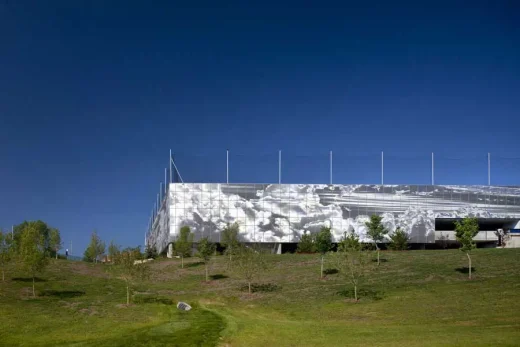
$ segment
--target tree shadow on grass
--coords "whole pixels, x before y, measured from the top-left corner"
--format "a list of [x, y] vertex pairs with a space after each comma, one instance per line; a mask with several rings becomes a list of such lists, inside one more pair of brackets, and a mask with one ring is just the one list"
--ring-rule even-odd
[[324, 270], [324, 274], [327, 275], [337, 274], [339, 271], [338, 269], [330, 268]]
[[[454, 270], [460, 273], [467, 274], [469, 273], [469, 267], [459, 267]], [[472, 267], [471, 269], [472, 273], [476, 272], [477, 271], [476, 268]]]
[[[384, 258], [380, 258], [380, 263], [384, 263], [388, 262], [388, 260]], [[374, 259], [371, 261], [377, 263], [377, 258], [375, 259]]]
[[172, 300], [168, 298], [163, 296], [149, 295], [137, 295], [133, 297], [133, 302], [137, 304], [143, 304], [158, 303], [166, 305], [172, 305], [173, 301]]
[[40, 296], [52, 296], [60, 298], [60, 299], [77, 297], [85, 295], [85, 291], [67, 290], [45, 290], [40, 293]]
[[[28, 278], [22, 277], [16, 277], [11, 279], [14, 281], [23, 282], [33, 282], [33, 278], [31, 277], [26, 277]], [[38, 278], [40, 277], [35, 277], [34, 280], [34, 282], [47, 282], [47, 280], [46, 279]]]
[[216, 275], [211, 275], [210, 277], [212, 280], [216, 280], [229, 278], [230, 277], [222, 274], [214, 274]]
[[[251, 290], [253, 293], [258, 292], [273, 292], [281, 289], [281, 286], [272, 283], [258, 284], [252, 283], [251, 286]], [[248, 285], [245, 285], [240, 288], [240, 290], [244, 291], [248, 291]]]
[[[358, 289], [357, 293], [358, 299], [367, 299], [367, 298], [375, 301], [382, 300], [384, 297], [384, 292], [375, 290], [367, 289]], [[348, 288], [350, 289], [345, 289], [337, 292], [338, 295], [348, 298], [352, 298], [353, 299], [355, 297], [354, 292], [354, 288]]]
[[184, 264], [184, 268], [198, 267], [199, 266], [204, 265], [204, 262], [193, 262], [189, 263], [186, 263]]

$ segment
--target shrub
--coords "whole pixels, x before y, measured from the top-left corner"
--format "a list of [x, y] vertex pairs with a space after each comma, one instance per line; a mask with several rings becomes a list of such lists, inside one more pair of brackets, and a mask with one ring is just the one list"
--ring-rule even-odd
[[399, 228], [396, 229], [396, 230], [390, 237], [391, 240], [389, 244], [389, 248], [393, 250], [404, 250], [408, 249], [409, 236], [406, 232]]
[[300, 241], [298, 244], [297, 251], [299, 253], [316, 253], [315, 236], [308, 232], [303, 232], [305, 233], [301, 236]]

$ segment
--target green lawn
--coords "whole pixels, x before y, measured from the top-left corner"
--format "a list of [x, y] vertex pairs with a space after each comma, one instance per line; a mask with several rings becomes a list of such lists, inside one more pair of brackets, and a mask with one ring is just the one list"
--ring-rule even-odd
[[[130, 306], [122, 305], [126, 299], [124, 282], [106, 276], [103, 265], [60, 260], [53, 261], [36, 285], [38, 297], [31, 299], [30, 282], [23, 273], [7, 273], [6, 282], [0, 284], [0, 346], [330, 346], [368, 345], [403, 346], [445, 345], [456, 346], [518, 346], [520, 342], [520, 249], [478, 249], [473, 254], [474, 278], [469, 282], [463, 268], [467, 265], [467, 258], [459, 250], [382, 252], [383, 261], [377, 271], [362, 284], [360, 301], [356, 303], [349, 298], [351, 288], [339, 274], [331, 273], [323, 280], [319, 279], [319, 256], [290, 254], [268, 256], [272, 267], [258, 282], [260, 291], [250, 295], [241, 289], [245, 283], [226, 272], [225, 257], [217, 257], [211, 271], [215, 280], [204, 284], [203, 267], [195, 258], [182, 270], [178, 260], [159, 260], [154, 263], [152, 279], [135, 287], [134, 304]], [[193, 305], [193, 311], [179, 312], [174, 305], [180, 299]]]

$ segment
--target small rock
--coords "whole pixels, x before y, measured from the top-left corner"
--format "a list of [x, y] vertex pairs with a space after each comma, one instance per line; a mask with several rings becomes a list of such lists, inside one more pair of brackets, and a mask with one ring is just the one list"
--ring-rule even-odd
[[184, 302], [178, 302], [177, 304], [177, 308], [180, 310], [187, 311], [191, 310], [191, 306], [188, 304]]

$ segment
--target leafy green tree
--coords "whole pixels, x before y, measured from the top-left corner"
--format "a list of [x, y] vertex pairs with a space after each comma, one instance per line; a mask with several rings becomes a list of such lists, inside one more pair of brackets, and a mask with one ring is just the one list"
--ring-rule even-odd
[[142, 281], [150, 277], [150, 267], [147, 262], [142, 262], [142, 255], [138, 247], [136, 248], [128, 248], [116, 254], [116, 261], [111, 265], [108, 268], [116, 278], [122, 279], [126, 285], [126, 304], [130, 305], [131, 290], [131, 286], [137, 282]]
[[39, 234], [43, 237], [44, 246], [47, 252], [51, 253], [52, 250], [50, 246], [50, 232], [51, 228], [44, 222], [40, 220], [35, 221], [25, 221], [18, 225], [14, 226], [13, 231], [14, 241], [13, 239], [13, 244], [15, 252], [18, 253], [21, 243], [21, 239], [24, 231], [27, 227], [31, 227], [37, 230]]
[[334, 254], [334, 261], [336, 266], [339, 270], [340, 275], [346, 278], [348, 282], [350, 282], [354, 288], [354, 299], [358, 301], [358, 289], [361, 284], [364, 277], [372, 271], [373, 267], [371, 259], [373, 258], [371, 252], [361, 247], [354, 246], [354, 243], [350, 243], [355, 247], [342, 247], [339, 251]]
[[370, 221], [365, 223], [367, 230], [367, 234], [373, 241], [376, 248], [377, 254], [377, 264], [380, 265], [380, 250], [377, 243], [384, 241], [384, 236], [387, 232], [385, 228], [382, 223], [382, 217], [374, 214], [370, 216]]
[[190, 256], [193, 240], [193, 235], [190, 230], [189, 226], [182, 226], [180, 230], [179, 236], [174, 244], [174, 248], [177, 254], [181, 259], [181, 268], [183, 268], [183, 262], [184, 258]]
[[234, 224], [229, 224], [222, 230], [221, 235], [221, 243], [225, 248], [225, 255], [229, 256], [229, 260], [231, 261], [233, 255], [239, 251], [240, 243], [238, 238], [239, 232], [239, 227], [238, 223], [232, 223]]
[[468, 259], [469, 265], [469, 279], [471, 279], [472, 269], [472, 263], [470, 253], [476, 246], [474, 241], [474, 237], [478, 234], [479, 230], [478, 219], [474, 218], [467, 217], [460, 221], [455, 221], [455, 235], [457, 240], [460, 244], [460, 250], [466, 253]]
[[393, 250], [404, 250], [408, 249], [409, 237], [407, 233], [398, 227], [392, 235], [390, 235], [390, 239], [389, 248]]
[[93, 262], [97, 263], [99, 256], [103, 254], [105, 251], [105, 244], [98, 236], [96, 231], [94, 231], [91, 236], [91, 240], [87, 248], [84, 253], [84, 260], [89, 262]]
[[49, 231], [49, 246], [51, 250], [55, 253], [55, 258], [58, 259], [58, 252], [62, 247], [61, 236], [59, 230], [55, 228], [50, 228]]
[[5, 272], [6, 268], [9, 264], [12, 258], [12, 254], [13, 238], [12, 234], [0, 230], [0, 266], [2, 270], [2, 281], [5, 281]]
[[239, 248], [235, 250], [235, 255], [232, 259], [233, 265], [231, 268], [232, 272], [247, 282], [249, 295], [253, 292], [251, 286], [253, 280], [261, 276], [264, 271], [269, 267], [265, 257], [265, 254], [259, 250], [249, 247], [243, 246], [239, 246]]
[[303, 235], [301, 237], [297, 247], [297, 252], [300, 253], [315, 253], [316, 251], [314, 235], [308, 232], [304, 231]]
[[36, 226], [32, 225], [27, 225], [22, 233], [20, 240], [19, 256], [23, 269], [29, 273], [33, 280], [32, 285], [33, 297], [35, 297], [35, 276], [42, 271], [48, 264], [47, 250], [45, 246], [45, 239]]
[[338, 245], [338, 251], [341, 252], [346, 252], [351, 250], [355, 250], [356, 251], [361, 250], [362, 246], [360, 242], [359, 241], [359, 237], [352, 229], [349, 233], [345, 232], [344, 231], [344, 235], [340, 241]]
[[118, 259], [119, 261], [119, 256], [121, 252], [120, 247], [119, 245], [115, 244], [113, 240], [112, 240], [109, 245], [108, 248], [108, 255], [112, 263], [117, 263]]
[[210, 241], [208, 237], [206, 237], [199, 240], [197, 248], [198, 250], [197, 256], [201, 259], [205, 266], [205, 277], [207, 283], [209, 280], [209, 274], [208, 269], [211, 258], [214, 253], [216, 249], [216, 245]]
[[332, 247], [332, 235], [330, 227], [323, 226], [317, 234], [315, 238], [315, 249], [320, 253], [321, 257], [321, 266], [320, 277], [323, 278], [323, 274], [324, 260], [326, 253], [330, 251]]

